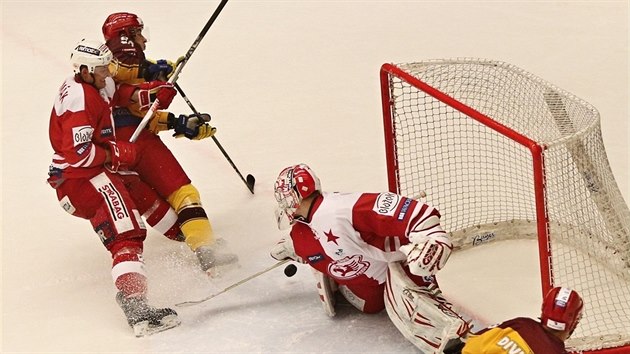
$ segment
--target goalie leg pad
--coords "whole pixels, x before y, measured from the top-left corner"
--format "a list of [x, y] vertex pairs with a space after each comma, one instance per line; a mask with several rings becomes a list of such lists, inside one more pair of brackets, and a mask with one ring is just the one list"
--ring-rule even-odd
[[335, 293], [338, 289], [336, 282], [331, 278], [323, 273], [313, 268], [312, 267], [312, 271], [317, 283], [316, 285], [318, 290], [320, 300], [323, 308], [325, 312], [329, 317], [333, 317], [336, 315], [335, 308]]
[[404, 337], [417, 347], [424, 353], [443, 353], [445, 348], [466, 334], [469, 330], [469, 324], [459, 316], [445, 299], [433, 289], [429, 289], [418, 285], [408, 278], [400, 263], [389, 263], [385, 294], [385, 308], [391, 320]]

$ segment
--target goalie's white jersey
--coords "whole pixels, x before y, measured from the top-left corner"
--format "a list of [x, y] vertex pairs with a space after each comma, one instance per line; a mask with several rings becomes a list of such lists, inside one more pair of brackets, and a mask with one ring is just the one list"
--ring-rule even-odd
[[408, 235], [410, 230], [418, 230], [417, 226], [432, 216], [440, 216], [436, 209], [424, 203], [392, 193], [323, 193], [315, 199], [306, 219], [299, 220], [292, 226], [291, 235], [296, 253], [306, 262], [319, 271], [332, 277], [340, 284], [373, 285], [384, 284], [387, 276], [387, 263], [405, 260], [405, 254], [399, 251], [400, 246], [409, 243]]

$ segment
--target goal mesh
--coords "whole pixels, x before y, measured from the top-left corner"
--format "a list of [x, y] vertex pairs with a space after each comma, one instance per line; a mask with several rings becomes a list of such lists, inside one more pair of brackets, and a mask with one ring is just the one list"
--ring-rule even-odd
[[[461, 249], [500, 239], [519, 238], [537, 239], [540, 251], [540, 272], [543, 292], [556, 285], [568, 286], [578, 291], [585, 300], [584, 318], [567, 344], [572, 351], [586, 351], [630, 345], [630, 213], [618, 188], [608, 162], [600, 130], [599, 113], [590, 104], [547, 82], [510, 64], [482, 59], [460, 58], [394, 65], [383, 64], [381, 78], [389, 185], [391, 191], [411, 196], [427, 195], [427, 200], [441, 211], [444, 228], [450, 231], [456, 246]], [[620, 349], [607, 349], [612, 353]]]

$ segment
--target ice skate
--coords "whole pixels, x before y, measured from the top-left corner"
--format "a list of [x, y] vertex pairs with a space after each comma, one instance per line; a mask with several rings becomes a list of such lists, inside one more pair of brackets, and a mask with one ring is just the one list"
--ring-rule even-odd
[[206, 246], [201, 246], [194, 251], [199, 261], [201, 269], [207, 273], [211, 277], [218, 277], [221, 273], [238, 266], [238, 259], [237, 255], [230, 253], [221, 253], [210, 247]]
[[117, 302], [123, 311], [127, 319], [128, 323], [133, 330], [136, 337], [141, 337], [151, 335], [177, 326], [181, 323], [176, 312], [172, 309], [168, 308], [156, 308], [148, 305], [144, 297], [127, 297], [120, 291], [116, 297]]

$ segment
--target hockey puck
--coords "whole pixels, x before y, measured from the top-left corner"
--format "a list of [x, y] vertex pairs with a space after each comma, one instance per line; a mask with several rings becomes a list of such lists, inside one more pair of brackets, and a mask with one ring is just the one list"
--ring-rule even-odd
[[293, 264], [290, 264], [284, 268], [284, 273], [287, 277], [291, 277], [295, 275], [297, 271], [297, 267]]

